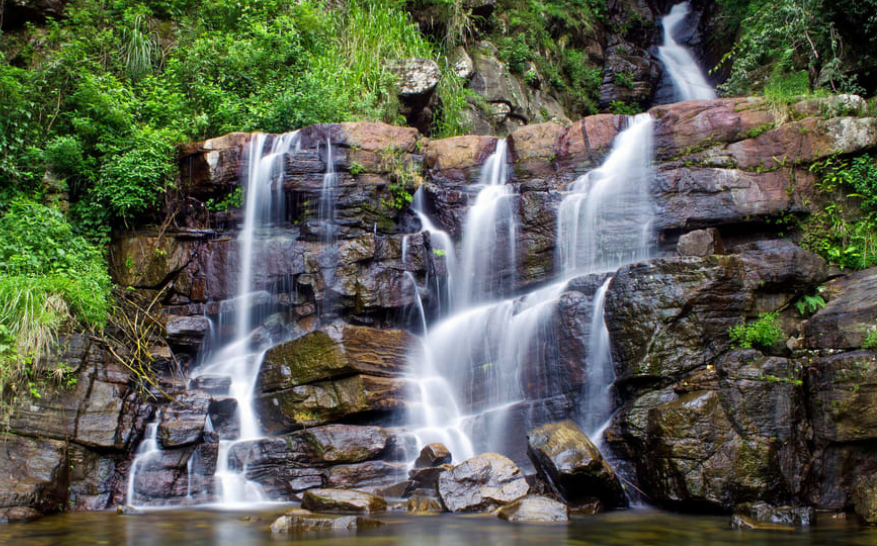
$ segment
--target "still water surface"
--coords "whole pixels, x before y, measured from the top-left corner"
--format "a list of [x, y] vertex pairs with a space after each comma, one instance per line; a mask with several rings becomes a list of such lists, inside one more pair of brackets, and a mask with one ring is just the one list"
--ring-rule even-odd
[[[768, 546], [872, 546], [877, 545], [877, 529], [862, 527], [854, 523], [827, 519], [808, 531], [735, 531], [728, 528], [728, 517], [686, 516], [647, 510], [618, 512], [573, 520], [569, 525], [514, 525], [490, 516], [460, 516], [454, 515], [414, 516], [392, 513], [380, 516], [388, 524], [384, 527], [356, 532], [295, 535], [274, 539], [267, 527], [284, 509], [276, 508], [256, 513], [198, 510], [152, 511], [137, 515], [119, 516], [112, 512], [85, 512], [56, 515], [28, 524], [0, 525], [0, 544], [20, 546], [264, 546], [290, 543], [299, 546], [455, 546], [459, 545], [526, 546], [568, 545], [573, 546], [622, 546], [640, 545], [671, 546], [716, 546], [735, 545]], [[261, 518], [257, 521], [246, 521], [245, 516], [255, 516]]]

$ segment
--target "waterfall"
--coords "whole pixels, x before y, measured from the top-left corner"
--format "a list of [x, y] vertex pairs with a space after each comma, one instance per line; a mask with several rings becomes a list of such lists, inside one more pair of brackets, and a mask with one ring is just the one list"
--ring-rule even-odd
[[454, 279], [457, 274], [457, 267], [456, 252], [454, 244], [448, 233], [436, 227], [427, 214], [425, 209], [423, 188], [419, 188], [414, 194], [411, 209], [420, 221], [423, 231], [430, 233], [430, 244], [435, 256], [444, 259], [447, 271], [444, 284], [436, 277], [437, 308], [441, 317], [453, 304]]
[[688, 1], [673, 6], [669, 14], [662, 18], [663, 32], [663, 43], [658, 49], [658, 56], [664, 65], [672, 81], [676, 99], [681, 101], [694, 100], [706, 100], [716, 98], [715, 90], [707, 81], [703, 73], [689, 49], [675, 40], [674, 33], [679, 25], [689, 14], [691, 9]]
[[[495, 285], [508, 279], [503, 267], [515, 268], [514, 187], [507, 184], [508, 159], [505, 141], [499, 141], [493, 155], [486, 161], [479, 181], [481, 188], [463, 226], [462, 246], [452, 314], [429, 328], [423, 339], [424, 350], [413, 355], [414, 383], [418, 392], [410, 412], [410, 426], [419, 443], [444, 442], [457, 462], [484, 451], [511, 452], [525, 430], [552, 414], [532, 399], [526, 377], [545, 385], [544, 392], [562, 392], [564, 388], [552, 374], [548, 354], [558, 341], [552, 338], [557, 305], [571, 279], [578, 276], [615, 270], [623, 264], [649, 256], [654, 239], [651, 228], [653, 209], [650, 196], [653, 120], [646, 114], [627, 119], [629, 126], [620, 133], [602, 166], [576, 180], [568, 189], [559, 209], [557, 246], [559, 276], [554, 282], [522, 296], [508, 297], [514, 287]], [[611, 278], [607, 278], [593, 296], [585, 370], [588, 383], [582, 394], [587, 433], [595, 433], [612, 412], [614, 400], [611, 388], [614, 379], [603, 309]], [[444, 247], [452, 249], [452, 245], [433, 234], [421, 202], [416, 207], [424, 227]]]
[[[214, 480], [220, 486], [219, 503], [225, 507], [266, 500], [259, 485], [245, 479], [245, 472], [230, 471], [228, 458], [231, 447], [238, 442], [263, 437], [252, 405], [254, 385], [266, 348], [258, 345], [253, 339], [266, 304], [271, 301], [271, 294], [256, 287], [265, 283], [265, 244], [272, 240], [291, 236], [288, 230], [281, 227], [285, 219], [283, 191], [284, 161], [288, 154], [298, 152], [299, 140], [298, 131], [274, 137], [259, 133], [252, 135], [245, 156], [246, 167], [242, 177], [245, 198], [244, 223], [237, 240], [237, 264], [239, 271], [236, 298], [220, 305], [219, 330], [229, 322], [225, 315], [232, 314], [234, 330], [230, 339], [224, 340], [221, 333], [215, 336], [218, 346], [192, 376], [211, 375], [225, 376], [231, 379], [229, 397], [236, 399], [239, 430], [236, 438], [231, 439], [220, 435], [218, 459]], [[157, 444], [147, 452], [142, 446], [132, 466], [128, 499], [129, 504], [136, 505], [135, 475], [142, 462], [159, 450]], [[202, 493], [189, 488], [190, 496]], [[151, 441], [143, 444], [152, 447]]]
[[495, 151], [483, 166], [479, 182], [480, 190], [473, 205], [469, 208], [464, 226], [461, 256], [462, 271], [455, 302], [458, 309], [465, 309], [472, 304], [512, 293], [515, 267], [515, 246], [516, 216], [512, 206], [513, 188], [506, 184], [508, 173], [508, 156], [506, 139], [497, 140]]

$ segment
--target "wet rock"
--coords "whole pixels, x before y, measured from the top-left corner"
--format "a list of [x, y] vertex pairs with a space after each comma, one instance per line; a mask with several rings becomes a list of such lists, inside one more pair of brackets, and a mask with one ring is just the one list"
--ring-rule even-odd
[[327, 487], [353, 489], [375, 493], [381, 489], [398, 482], [406, 477], [407, 464], [403, 463], [393, 463], [382, 461], [369, 461], [360, 463], [332, 466], [328, 471], [325, 482]]
[[501, 519], [514, 523], [544, 523], [565, 522], [569, 521], [569, 510], [566, 505], [550, 498], [537, 496], [530, 496], [501, 507], [497, 511], [497, 516]]
[[413, 481], [405, 480], [389, 486], [387, 487], [381, 488], [375, 491], [376, 495], [386, 499], [394, 499], [405, 498], [411, 495], [409, 494], [414, 491], [416, 485]]
[[458, 47], [455, 51], [455, 55], [453, 67], [454, 74], [458, 77], [464, 80], [468, 80], [474, 75], [474, 65], [471, 58], [464, 48]]
[[331, 464], [354, 463], [377, 458], [386, 450], [388, 435], [382, 427], [370, 426], [340, 425], [327, 425], [327, 426], [311, 428], [293, 435], [298, 441], [302, 442], [312, 461]]
[[142, 511], [132, 506], [128, 505], [120, 505], [116, 507], [116, 513], [119, 515], [137, 515], [142, 514]]
[[443, 508], [440, 500], [437, 496], [416, 492], [407, 501], [406, 510], [411, 513], [429, 513], [442, 512]]
[[434, 467], [413, 468], [409, 473], [409, 478], [418, 488], [431, 489], [435, 489], [440, 475], [444, 472], [450, 470], [454, 467], [449, 464], [444, 464]]
[[3, 447], [3, 455], [0, 459], [0, 522], [12, 522], [29, 521], [45, 514], [57, 511], [66, 499], [66, 481], [67, 471], [64, 441], [32, 438], [10, 434], [1, 434], [0, 441]]
[[657, 210], [655, 227], [659, 232], [685, 230], [751, 223], [763, 223], [770, 218], [782, 213], [805, 213], [809, 211], [804, 202], [815, 195], [815, 176], [805, 169], [794, 169], [791, 174], [786, 171], [752, 172], [729, 168], [724, 169], [689, 167], [663, 170], [658, 172], [652, 189]]
[[669, 387], [648, 392], [625, 405], [615, 418], [606, 435], [613, 450], [634, 465], [638, 485], [653, 502], [678, 508], [730, 511], [738, 504], [755, 499], [777, 505], [803, 504], [811, 463], [802, 371], [792, 360], [776, 357], [767, 357], [754, 350], [737, 350], [730, 352], [706, 368], [685, 377]]
[[385, 524], [379, 520], [354, 516], [337, 516], [318, 514], [302, 509], [293, 509], [274, 521], [271, 526], [272, 534], [286, 534], [298, 532], [351, 530], [376, 527]]
[[[816, 511], [811, 507], [774, 506], [764, 503], [749, 503], [736, 506], [734, 516], [741, 516], [739, 528], [746, 528], [749, 522], [755, 522], [759, 524], [771, 524], [792, 527], [808, 527], [816, 523]], [[735, 527], [733, 518], [731, 527]]]
[[168, 316], [166, 324], [167, 340], [169, 344], [173, 347], [186, 350], [197, 350], [201, 345], [206, 335], [210, 329], [210, 322], [208, 318], [204, 316]]
[[787, 531], [793, 531], [794, 527], [790, 525], [786, 525], [768, 522], [761, 522], [755, 519], [745, 515], [734, 514], [731, 519], [730, 526], [732, 529], [745, 530], [756, 530]]
[[211, 400], [208, 411], [208, 415], [213, 428], [219, 435], [223, 439], [235, 439], [239, 437], [240, 423], [237, 398], [215, 398]]
[[655, 381], [705, 366], [730, 347], [729, 328], [740, 322], [740, 317], [754, 317], [792, 303], [803, 292], [809, 293], [826, 278], [826, 266], [821, 258], [786, 241], [772, 241], [739, 248], [739, 254], [701, 258], [683, 257], [654, 260], [622, 267], [615, 276], [607, 291], [605, 310], [617, 375], [621, 383], [629, 381]]
[[231, 377], [227, 376], [206, 374], [195, 377], [191, 381], [191, 388], [197, 390], [203, 391], [213, 396], [221, 397], [229, 395], [232, 382]]
[[305, 335], [297, 339], [271, 348], [266, 354], [258, 376], [256, 388], [265, 393], [273, 392], [323, 380], [360, 373], [387, 378], [398, 375], [405, 369], [408, 349], [416, 341], [412, 335], [402, 330], [385, 330], [344, 324], [329, 326]]
[[496, 453], [487, 453], [467, 460], [448, 471], [441, 474], [438, 481], [439, 494], [446, 509], [452, 512], [475, 512], [488, 511], [523, 497], [528, 493], [529, 487], [522, 472], [510, 459]]
[[852, 501], [855, 508], [855, 512], [867, 523], [871, 525], [877, 525], [877, 477], [873, 475], [860, 480], [852, 490]]
[[450, 451], [446, 448], [444, 444], [438, 443], [434, 443], [426, 446], [422, 449], [419, 456], [415, 462], [415, 468], [434, 467], [449, 463], [451, 462], [452, 458]]
[[387, 504], [382, 498], [363, 492], [338, 489], [313, 489], [305, 492], [302, 498], [302, 508], [315, 511], [371, 513], [386, 510]]
[[809, 379], [807, 386], [813, 428], [816, 438], [824, 442], [867, 442], [877, 439], [877, 423], [873, 418], [877, 409], [877, 355], [870, 351], [862, 350], [815, 358], [809, 362], [808, 371]]
[[203, 434], [212, 398], [206, 392], [195, 390], [189, 390], [177, 396], [175, 401], [168, 405], [161, 413], [161, 419], [158, 426], [158, 442], [165, 449], [188, 445], [198, 442]]
[[627, 505], [624, 491], [615, 473], [588, 437], [571, 420], [562, 422], [544, 425], [533, 430], [528, 435], [528, 455], [533, 462], [540, 476], [546, 481], [570, 504], [577, 504], [595, 497], [600, 499], [604, 505], [610, 508]]
[[201, 444], [153, 452], [150, 456], [139, 459], [133, 483], [135, 499], [125, 499], [137, 505], [158, 506], [184, 505], [214, 500], [214, 476], [218, 455], [218, 435], [204, 432]]
[[261, 420], [263, 428], [270, 434], [278, 434], [309, 426], [315, 426], [367, 414], [375, 415], [396, 413], [404, 410], [406, 397], [409, 392], [409, 385], [405, 380], [361, 375], [355, 375], [346, 378], [303, 385], [294, 388], [258, 396], [254, 401], [254, 408]]
[[825, 292], [828, 296], [828, 303], [804, 324], [805, 346], [814, 349], [857, 349], [861, 347], [869, 330], [877, 325], [877, 268], [872, 268], [835, 279], [826, 284]]
[[603, 81], [600, 87], [599, 106], [603, 109], [607, 109], [613, 101], [617, 101], [635, 105], [644, 105], [649, 101], [658, 82], [661, 73], [659, 65], [645, 50], [630, 43], [623, 43], [616, 46], [610, 46], [606, 51], [606, 59], [603, 69]]
[[687, 256], [704, 257], [716, 254], [724, 254], [724, 249], [719, 231], [715, 227], [702, 230], [696, 230], [681, 236], [677, 244], [677, 251], [680, 256]]

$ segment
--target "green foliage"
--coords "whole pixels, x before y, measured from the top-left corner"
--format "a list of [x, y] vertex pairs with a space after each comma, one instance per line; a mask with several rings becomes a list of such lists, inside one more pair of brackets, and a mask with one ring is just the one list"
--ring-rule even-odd
[[[825, 307], [826, 303], [822, 296], [818, 294], [806, 295], [800, 298], [796, 303], [796, 307], [800, 314], [803, 315], [813, 314], [820, 309]], [[824, 289], [824, 287], [820, 287], [820, 289]]]
[[877, 0], [839, 0], [832, 2], [821, 0], [720, 0], [720, 9], [730, 34], [715, 39], [736, 39], [733, 47], [720, 64], [731, 63], [730, 78], [719, 88], [727, 94], [749, 94], [762, 89], [773, 95], [787, 96], [803, 94], [824, 87], [834, 92], [861, 93], [865, 91], [857, 82], [858, 74], [865, 74], [877, 65], [873, 47], [867, 48], [872, 32], [877, 26]]
[[872, 327], [867, 331], [865, 339], [862, 346], [863, 349], [872, 350], [877, 350], [877, 327]]
[[[234, 190], [218, 202], [211, 197], [205, 204], [209, 211], [217, 212], [215, 211], [227, 212], [231, 209], [236, 208], [240, 208], [244, 205], [243, 192], [240, 187], [236, 187]], [[353, 166], [351, 166], [351, 173], [353, 169]]]
[[777, 311], [769, 313], [761, 313], [756, 321], [750, 324], [742, 323], [732, 327], [729, 330], [729, 334], [734, 346], [738, 348], [752, 348], [755, 346], [763, 348], [767, 348], [778, 342], [783, 340], [785, 334], [780, 327]]
[[620, 86], [629, 89], [633, 89], [634, 86], [633, 75], [631, 72], [619, 72], [615, 74], [614, 79], [615, 83]]
[[[604, 18], [605, 3], [597, 0], [499, 0], [497, 14], [499, 21], [495, 20], [488, 38], [498, 47], [500, 60], [504, 61], [511, 72], [526, 78], [531, 69], [530, 62], [547, 85], [567, 97], [569, 107], [581, 114], [596, 113], [602, 72], [601, 67], [589, 59], [585, 51], [597, 28], [596, 23]], [[530, 80], [535, 78], [534, 72]]]
[[55, 344], [59, 330], [72, 321], [77, 320], [99, 329], [106, 322], [110, 281], [101, 249], [75, 233], [63, 214], [56, 209], [25, 200], [15, 200], [0, 220], [0, 400], [8, 390], [16, 391], [24, 385], [33, 390], [32, 379], [47, 373], [60, 377], [64, 376], [65, 370], [47, 370], [44, 357]]
[[[820, 176], [817, 186], [822, 204], [821, 208], [802, 223], [802, 246], [821, 255], [825, 259], [844, 268], [863, 269], [877, 265], [877, 164], [868, 154], [847, 161], [832, 157], [811, 166], [811, 171]], [[859, 203], [859, 207], [849, 207], [850, 201]]]
[[626, 103], [622, 101], [614, 100], [610, 102], [609, 111], [614, 114], [623, 115], [632, 115], [639, 114], [640, 110], [637, 106]]

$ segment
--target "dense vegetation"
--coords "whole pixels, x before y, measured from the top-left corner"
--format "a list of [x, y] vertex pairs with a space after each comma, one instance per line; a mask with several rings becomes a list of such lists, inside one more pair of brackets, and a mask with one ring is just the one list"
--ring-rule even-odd
[[[361, 119], [403, 123], [392, 63], [412, 56], [434, 59], [442, 69], [431, 135], [441, 137], [467, 131], [465, 111], [479, 100], [452, 71], [458, 48], [488, 39], [510, 71], [530, 86], [558, 96], [572, 115], [595, 113], [603, 71], [588, 49], [608, 35], [647, 34], [656, 29], [634, 12], [614, 18], [604, 0], [497, 0], [496, 9], [482, 15], [479, 2], [466, 0], [349, 0], [338, 6], [318, 0], [71, 0], [62, 18], [0, 34], [0, 385], [27, 384], [40, 370], [40, 358], [64, 325], [73, 321], [98, 329], [106, 320], [110, 287], [103, 249], [111, 227], [156, 214], [176, 174], [176, 145], [237, 130], [283, 132], [314, 123]], [[860, 92], [874, 89], [877, 75], [877, 0], [720, 0], [721, 40], [735, 44], [720, 67], [729, 77], [721, 89], [724, 94], [762, 93], [781, 99], [814, 92]], [[839, 160], [817, 166], [825, 195], [854, 194], [862, 207], [830, 205], [803, 225], [804, 244], [841, 266], [860, 268], [876, 265], [877, 167], [869, 157]], [[611, 111], [632, 114], [635, 106], [613, 102]], [[210, 208], [226, 209], [242, 196], [238, 193]], [[616, 74], [615, 83], [632, 86], [628, 73]]]

